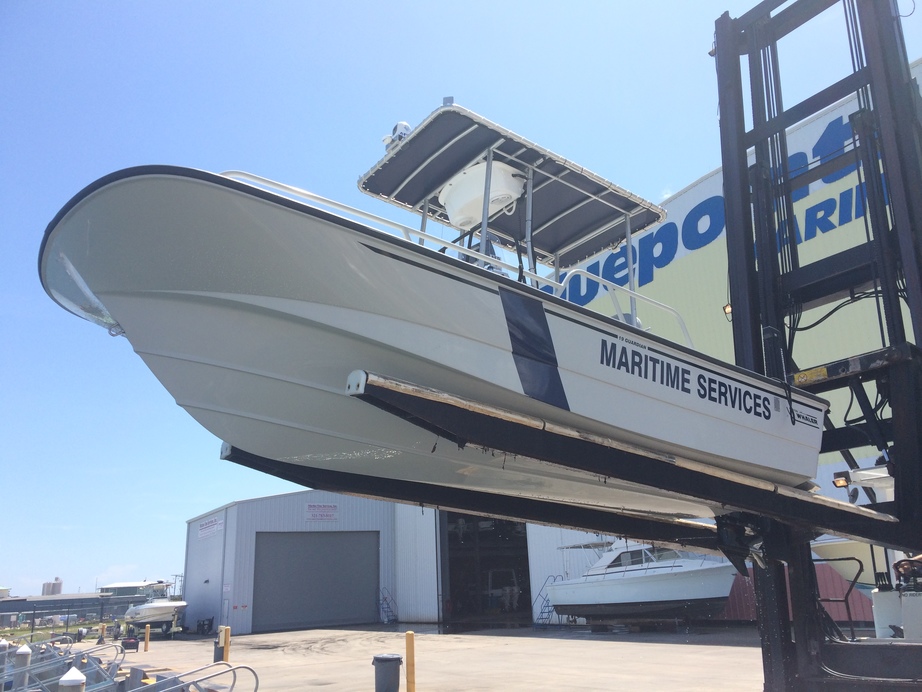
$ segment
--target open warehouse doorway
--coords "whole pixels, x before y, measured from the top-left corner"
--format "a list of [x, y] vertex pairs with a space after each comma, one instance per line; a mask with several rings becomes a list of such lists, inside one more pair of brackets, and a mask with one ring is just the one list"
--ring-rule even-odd
[[441, 516], [442, 532], [448, 551], [448, 582], [444, 616], [446, 621], [455, 624], [475, 624], [479, 622], [498, 622], [527, 625], [531, 623], [531, 597], [526, 528], [525, 523], [454, 512], [442, 512]]

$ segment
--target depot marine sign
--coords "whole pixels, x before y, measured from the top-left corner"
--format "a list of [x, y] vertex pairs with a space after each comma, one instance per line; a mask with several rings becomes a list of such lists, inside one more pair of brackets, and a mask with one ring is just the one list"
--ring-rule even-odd
[[[675, 260], [701, 249], [724, 236], [726, 228], [721, 175], [710, 175], [673, 198], [677, 203], [664, 202], [670, 219], [637, 236], [633, 250], [635, 285], [639, 289], [654, 281], [657, 270], [666, 268]], [[812, 186], [796, 189], [792, 195], [795, 206], [794, 233], [798, 246], [862, 219], [866, 211], [866, 196], [864, 184], [858, 182], [855, 165], [849, 165], [826, 176]], [[846, 115], [839, 114], [791, 133], [789, 142], [800, 142], [804, 149], [789, 154], [789, 164], [792, 175], [834, 157], [853, 137]], [[629, 285], [629, 271], [626, 244], [581, 267], [589, 273], [621, 286]], [[565, 295], [575, 304], [586, 305], [596, 298], [601, 284], [578, 274], [568, 280]]]

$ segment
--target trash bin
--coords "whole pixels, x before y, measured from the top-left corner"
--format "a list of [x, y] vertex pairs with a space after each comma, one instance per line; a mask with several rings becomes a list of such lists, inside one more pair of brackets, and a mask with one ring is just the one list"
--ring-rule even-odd
[[373, 665], [375, 668], [375, 692], [399, 692], [400, 688], [400, 668], [402, 664], [402, 657], [397, 654], [380, 654], [373, 657]]

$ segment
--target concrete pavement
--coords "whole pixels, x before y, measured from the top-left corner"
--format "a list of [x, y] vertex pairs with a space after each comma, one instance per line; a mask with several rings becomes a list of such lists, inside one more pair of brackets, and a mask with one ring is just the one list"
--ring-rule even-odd
[[[252, 666], [259, 678], [259, 690], [266, 692], [320, 688], [367, 692], [375, 688], [374, 655], [396, 653], [404, 657], [401, 673], [401, 690], [407, 690], [406, 628], [415, 631], [416, 690], [445, 692], [562, 690], [668, 690], [672, 692], [755, 691], [763, 689], [761, 653], [756, 628], [697, 628], [681, 633], [591, 633], [586, 629], [561, 630], [497, 629], [457, 634], [441, 634], [431, 625], [391, 627], [311, 630], [232, 637], [229, 658], [230, 664]], [[182, 635], [171, 641], [152, 636], [149, 651], [127, 652], [125, 667], [143, 665], [183, 672], [211, 663], [214, 657], [214, 638]], [[253, 689], [245, 672], [239, 673], [237, 691]]]

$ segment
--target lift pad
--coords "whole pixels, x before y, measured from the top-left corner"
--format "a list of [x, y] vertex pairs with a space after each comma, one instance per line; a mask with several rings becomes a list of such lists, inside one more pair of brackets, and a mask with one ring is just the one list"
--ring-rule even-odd
[[866, 507], [853, 505], [800, 489], [783, 486], [680, 457], [643, 449], [614, 439], [589, 433], [430, 388], [366, 371], [355, 371], [348, 378], [347, 393], [462, 446], [469, 444], [609, 477], [708, 503], [719, 514], [738, 511], [770, 517], [793, 526], [868, 541], [898, 549], [922, 550], [922, 536], [917, 538], [918, 545], [893, 545], [893, 537], [900, 522], [891, 514]]

